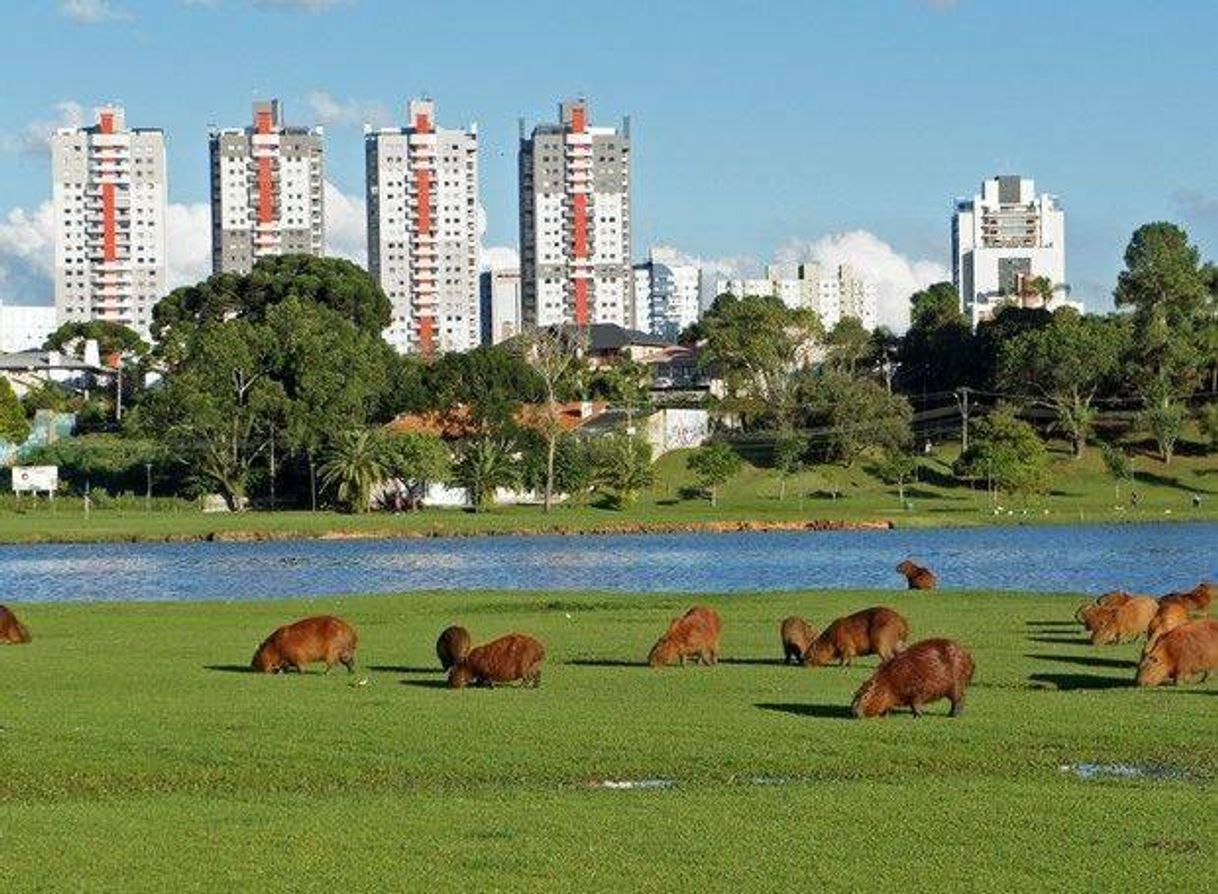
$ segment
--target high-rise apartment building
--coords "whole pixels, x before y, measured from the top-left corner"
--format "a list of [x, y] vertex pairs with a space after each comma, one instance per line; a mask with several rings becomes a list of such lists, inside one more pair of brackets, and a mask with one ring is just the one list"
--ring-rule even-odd
[[586, 102], [581, 99], [560, 104], [559, 124], [540, 124], [526, 139], [523, 119], [520, 124], [519, 174], [520, 184], [520, 240], [522, 275], [522, 308], [524, 325], [612, 323], [629, 328], [634, 320], [634, 277], [631, 260], [631, 155], [629, 119], [624, 119], [620, 129], [591, 126]]
[[1055, 286], [1065, 285], [1065, 217], [1055, 196], [1036, 193], [1032, 178], [1001, 175], [984, 181], [979, 195], [956, 201], [951, 230], [953, 271], [953, 281], [960, 294], [962, 311], [975, 325], [990, 316], [1003, 301], [1019, 294], [1021, 283], [1031, 277], [1044, 276]]
[[869, 282], [860, 277], [851, 265], [843, 264], [838, 267], [837, 287], [840, 317], [852, 317], [860, 321], [865, 329], [869, 331], [874, 330], [877, 324], [878, 300], [874, 283]]
[[272, 100], [254, 102], [252, 127], [212, 130], [210, 137], [213, 272], [247, 273], [260, 257], [292, 253], [323, 255], [325, 247], [323, 128], [290, 127], [283, 125], [280, 101]]
[[478, 260], [478, 201], [477, 130], [475, 124], [464, 130], [441, 128], [436, 125], [434, 102], [420, 99], [408, 103], [406, 127], [365, 130], [368, 266], [393, 304], [393, 318], [384, 336], [397, 351], [427, 354], [470, 350], [481, 342]]
[[702, 284], [702, 272], [698, 266], [686, 263], [675, 250], [657, 246], [650, 250], [647, 261], [635, 266], [635, 293], [636, 311], [633, 327], [674, 341], [680, 333], [698, 320], [700, 313], [700, 299]]
[[521, 275], [518, 267], [486, 270], [480, 276], [482, 331], [482, 344], [497, 344], [518, 334], [521, 330]]
[[849, 265], [843, 264], [827, 272], [817, 261], [799, 264], [777, 264], [766, 267], [766, 278], [719, 279], [716, 289], [718, 293], [726, 293], [741, 297], [747, 295], [763, 295], [776, 297], [793, 309], [805, 308], [815, 311], [825, 329], [830, 330], [844, 317], [855, 317], [870, 331], [877, 325], [878, 297], [874, 283], [865, 280]]
[[124, 324], [148, 338], [152, 307], [166, 292], [166, 251], [165, 228], [167, 181], [164, 138], [161, 129], [127, 128], [122, 107], [99, 108], [96, 125], [58, 130], [51, 138], [54, 234], [54, 281], [56, 316], [59, 323], [104, 320]]

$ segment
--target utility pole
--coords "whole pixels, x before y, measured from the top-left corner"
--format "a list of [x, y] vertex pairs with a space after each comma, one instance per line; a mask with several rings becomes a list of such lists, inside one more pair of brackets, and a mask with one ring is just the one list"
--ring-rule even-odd
[[969, 400], [970, 389], [965, 385], [953, 392], [961, 413], [962, 425], [962, 453], [967, 452], [969, 447], [969, 415], [970, 411]]

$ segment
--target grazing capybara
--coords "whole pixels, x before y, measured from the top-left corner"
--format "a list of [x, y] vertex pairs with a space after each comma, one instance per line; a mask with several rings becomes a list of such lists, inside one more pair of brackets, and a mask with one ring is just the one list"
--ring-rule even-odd
[[1167, 594], [1159, 600], [1161, 605], [1173, 603], [1182, 605], [1191, 614], [1203, 615], [1207, 613], [1218, 585], [1203, 582], [1191, 590]]
[[783, 649], [783, 657], [784, 663], [801, 663], [805, 651], [817, 635], [817, 631], [808, 624], [801, 616], [791, 616], [786, 618], [781, 622], [780, 633]]
[[906, 559], [896, 566], [896, 571], [905, 576], [909, 590], [931, 590], [937, 588], [937, 576], [929, 569]]
[[1190, 620], [1189, 610], [1187, 604], [1181, 601], [1161, 600], [1157, 612], [1150, 622], [1147, 629], [1147, 640], [1144, 652], [1149, 650], [1159, 638], [1171, 630]]
[[973, 676], [974, 662], [968, 651], [958, 643], [947, 639], [927, 639], [914, 644], [882, 664], [855, 694], [851, 710], [856, 717], [883, 716], [894, 708], [908, 706], [917, 718], [922, 706], [943, 698], [951, 701], [950, 716], [957, 717], [963, 712], [965, 691]]
[[12, 611], [0, 604], [0, 644], [22, 644], [29, 643], [31, 639], [29, 632]]
[[652, 669], [669, 665], [676, 661], [684, 666], [686, 657], [694, 657], [703, 664], [716, 664], [718, 659], [721, 624], [719, 616], [713, 609], [705, 606], [694, 606], [683, 615], [671, 621], [666, 632], [655, 644], [649, 654], [648, 662]]
[[436, 643], [436, 653], [442, 667], [446, 672], [470, 651], [472, 644], [471, 636], [465, 628], [460, 626], [448, 626], [439, 636]]
[[343, 663], [350, 673], [354, 671], [354, 657], [358, 638], [353, 627], [338, 617], [325, 615], [307, 618], [279, 628], [262, 643], [252, 659], [251, 666], [256, 672], [273, 673], [289, 670], [303, 672], [305, 666], [315, 662], [325, 662], [327, 674], [336, 663]]
[[1156, 686], [1168, 680], [1177, 684], [1199, 674], [1203, 682], [1211, 670], [1218, 669], [1218, 620], [1202, 619], [1183, 624], [1161, 636], [1156, 643], [1142, 655], [1135, 680], [1139, 686]]
[[492, 686], [497, 683], [508, 683], [518, 681], [535, 688], [540, 684], [542, 662], [545, 656], [544, 646], [536, 639], [525, 634], [513, 633], [504, 636], [482, 646], [474, 648], [456, 662], [449, 673], [448, 687], [458, 689], [471, 685]]
[[1095, 611], [1089, 614], [1085, 622], [1091, 633], [1092, 645], [1102, 645], [1122, 642], [1135, 639], [1145, 634], [1159, 607], [1158, 601], [1151, 597], [1135, 596], [1122, 603], [1098, 606]]
[[900, 614], [886, 607], [872, 607], [835, 620], [811, 643], [804, 656], [804, 664], [810, 666], [822, 666], [836, 659], [842, 666], [849, 666], [853, 657], [877, 653], [884, 661], [903, 648], [909, 632], [908, 622]]

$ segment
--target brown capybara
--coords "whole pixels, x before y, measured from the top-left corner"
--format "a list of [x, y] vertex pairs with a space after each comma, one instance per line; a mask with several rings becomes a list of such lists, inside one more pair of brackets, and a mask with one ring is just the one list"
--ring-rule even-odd
[[354, 671], [354, 659], [357, 642], [356, 632], [348, 623], [334, 616], [326, 615], [307, 618], [279, 628], [262, 643], [252, 659], [251, 666], [256, 672], [273, 673], [289, 670], [303, 672], [305, 666], [315, 662], [325, 662], [327, 674], [336, 663], [343, 663], [350, 673]]
[[913, 590], [932, 590], [937, 588], [937, 576], [929, 569], [906, 559], [896, 566], [896, 571], [906, 577], [908, 589]]
[[1147, 640], [1144, 652], [1149, 650], [1159, 638], [1171, 630], [1190, 620], [1188, 605], [1180, 601], [1166, 600], [1161, 600], [1155, 615], [1150, 622], [1147, 629]]
[[525, 634], [513, 633], [504, 636], [471, 650], [454, 664], [449, 674], [448, 683], [449, 688], [459, 689], [471, 684], [483, 686], [520, 681], [535, 688], [540, 684], [542, 662], [545, 656], [544, 646], [536, 639]]
[[665, 633], [655, 644], [649, 654], [648, 663], [653, 669], [669, 665], [676, 661], [684, 666], [686, 657], [695, 657], [700, 663], [709, 665], [717, 663], [721, 628], [720, 618], [714, 610], [705, 606], [694, 606], [683, 615], [671, 621]]
[[1092, 645], [1102, 645], [1122, 642], [1135, 639], [1145, 634], [1159, 607], [1158, 601], [1151, 597], [1135, 596], [1120, 604], [1097, 606], [1095, 611], [1089, 614], [1086, 624], [1091, 633]]
[[801, 616], [791, 616], [784, 619], [781, 624], [780, 633], [783, 649], [783, 657], [784, 663], [800, 663], [806, 650], [817, 635], [817, 631], [808, 624]]
[[439, 636], [436, 643], [436, 653], [442, 667], [446, 672], [470, 651], [472, 644], [471, 636], [465, 628], [460, 626], [448, 626]]
[[1159, 600], [1161, 604], [1177, 603], [1185, 607], [1190, 614], [1204, 615], [1208, 612], [1215, 590], [1218, 590], [1218, 586], [1203, 582], [1191, 590], [1180, 592], [1174, 592], [1166, 595]]
[[853, 658], [860, 655], [877, 654], [885, 661], [903, 648], [909, 632], [908, 622], [900, 614], [886, 607], [873, 607], [834, 620], [811, 644], [804, 654], [804, 664], [808, 666], [822, 666], [836, 659], [842, 666], [849, 666]]
[[29, 632], [12, 611], [0, 604], [0, 644], [22, 644], [29, 643], [31, 639]]
[[922, 706], [943, 698], [951, 701], [950, 716], [959, 716], [963, 711], [966, 686], [970, 684], [974, 671], [974, 662], [968, 651], [958, 643], [947, 639], [927, 639], [914, 644], [882, 664], [855, 694], [851, 710], [856, 717], [883, 716], [894, 708], [908, 706], [917, 718]]
[[1204, 619], [1185, 623], [1161, 636], [1156, 643], [1142, 655], [1135, 680], [1139, 686], [1156, 686], [1168, 680], [1178, 684], [1200, 674], [1202, 682], [1209, 677], [1207, 673], [1218, 668], [1218, 620]]

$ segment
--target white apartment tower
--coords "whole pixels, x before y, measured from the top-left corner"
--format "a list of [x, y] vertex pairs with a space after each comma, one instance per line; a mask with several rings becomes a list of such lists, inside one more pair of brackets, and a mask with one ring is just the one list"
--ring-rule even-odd
[[814, 310], [826, 331], [833, 329], [843, 317], [855, 317], [869, 331], [876, 327], [878, 314], [878, 294], [874, 283], [864, 279], [850, 265], [842, 264], [827, 271], [817, 261], [799, 264], [777, 264], [766, 267], [766, 277], [759, 279], [719, 279], [715, 291], [742, 297], [746, 295], [759, 295], [776, 297], [792, 309]]
[[325, 249], [323, 135], [322, 128], [287, 127], [283, 125], [281, 104], [276, 100], [254, 102], [252, 127], [215, 129], [210, 134], [213, 272], [248, 273], [259, 257], [293, 253], [321, 256]]
[[521, 329], [521, 275], [518, 267], [485, 270], [480, 277], [482, 332], [482, 343], [487, 345], [500, 343], [520, 333]]
[[398, 351], [431, 355], [439, 352], [471, 350], [481, 342], [478, 260], [478, 145], [476, 124], [463, 131], [437, 127], [433, 101], [425, 99], [408, 103], [406, 128], [365, 130], [368, 256], [370, 273], [376, 278], [393, 305], [393, 318], [384, 338]]
[[164, 138], [161, 129], [127, 128], [122, 107], [99, 108], [96, 124], [87, 127], [58, 129], [51, 139], [53, 189], [55, 306], [57, 323], [103, 320], [124, 324], [148, 338], [152, 307], [166, 292], [166, 251], [165, 228], [167, 185]]
[[647, 262], [635, 266], [635, 291], [636, 313], [633, 326], [674, 342], [683, 330], [697, 321], [700, 314], [700, 300], [702, 285], [702, 272], [698, 266], [686, 263], [675, 250], [663, 246], [650, 249]]
[[1018, 176], [999, 175], [983, 182], [980, 194], [956, 201], [952, 224], [953, 281], [960, 294], [962, 311], [974, 325], [990, 316], [1004, 300], [1017, 294], [1021, 282], [1028, 277], [1045, 276], [1055, 286], [1065, 285], [1065, 217], [1055, 196], [1035, 193], [1034, 180]]
[[611, 323], [630, 328], [634, 320], [634, 277], [631, 260], [630, 143], [629, 119], [623, 119], [621, 130], [589, 125], [587, 104], [583, 99], [561, 103], [558, 124], [539, 124], [526, 139], [523, 119], [520, 123], [519, 175], [520, 179], [520, 238], [522, 277], [522, 321], [525, 326], [535, 325]]

